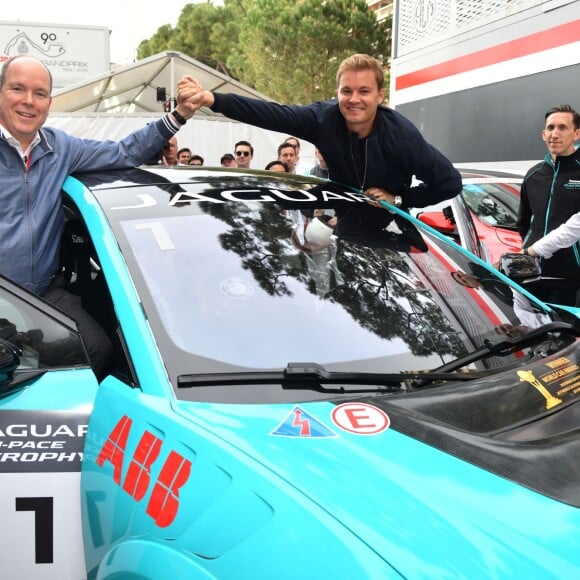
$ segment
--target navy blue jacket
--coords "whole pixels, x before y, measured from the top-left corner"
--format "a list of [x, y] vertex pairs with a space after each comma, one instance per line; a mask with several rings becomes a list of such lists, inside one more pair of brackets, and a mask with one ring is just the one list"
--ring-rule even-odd
[[[402, 195], [404, 207], [424, 207], [455, 196], [462, 190], [461, 176], [448, 159], [426, 141], [414, 125], [399, 113], [387, 107], [379, 106], [371, 133], [367, 138], [358, 140], [358, 135], [349, 132], [336, 100], [320, 101], [304, 106], [288, 106], [266, 101], [230, 94], [213, 93], [215, 101], [211, 109], [230, 118], [266, 129], [294, 135], [315, 145], [321, 152], [329, 168], [329, 180], [365, 190], [370, 187], [381, 187], [393, 194]], [[411, 186], [413, 176], [423, 183], [417, 186]]]

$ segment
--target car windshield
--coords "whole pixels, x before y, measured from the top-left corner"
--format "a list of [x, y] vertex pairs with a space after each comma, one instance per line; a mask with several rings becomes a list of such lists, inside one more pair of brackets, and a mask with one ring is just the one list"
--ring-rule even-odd
[[[118, 190], [96, 192], [112, 224], [174, 385], [179, 376], [202, 373], [280, 370], [295, 362], [315, 362], [330, 371], [389, 373], [434, 369], [508, 332], [521, 333], [551, 320], [550, 315], [509, 287], [476, 261], [431, 235], [421, 233], [404, 218], [367, 204], [360, 194], [349, 193], [331, 184], [296, 183], [277, 177], [209, 179], [174, 186], [146, 185], [132, 188], [121, 204]], [[477, 362], [479, 368], [497, 368], [515, 359], [497, 356]]]

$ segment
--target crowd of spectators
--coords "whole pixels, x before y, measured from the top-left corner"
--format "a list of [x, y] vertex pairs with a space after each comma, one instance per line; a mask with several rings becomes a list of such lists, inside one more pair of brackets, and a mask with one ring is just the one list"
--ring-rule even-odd
[[[254, 156], [254, 147], [249, 141], [242, 140], [235, 143], [233, 149], [233, 153], [227, 152], [221, 156], [219, 165], [223, 167], [249, 169], [258, 169], [302, 175], [311, 175], [327, 179], [330, 178], [327, 165], [319, 150], [315, 149], [315, 162], [313, 163], [300, 157], [300, 142], [296, 137], [288, 136], [278, 147], [271, 160], [263, 167], [254, 167], [252, 163]], [[151, 164], [186, 166], [203, 166], [205, 162], [201, 155], [192, 153], [192, 149], [188, 147], [179, 147], [176, 138], [172, 137], [164, 147], [157, 157], [151, 160]]]

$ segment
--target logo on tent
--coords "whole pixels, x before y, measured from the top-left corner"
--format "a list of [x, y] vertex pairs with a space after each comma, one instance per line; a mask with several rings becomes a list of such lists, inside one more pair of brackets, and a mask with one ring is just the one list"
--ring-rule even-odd
[[312, 438], [319, 438], [338, 437], [335, 433], [321, 422], [310, 414], [298, 406], [294, 408], [271, 434], [277, 436]]

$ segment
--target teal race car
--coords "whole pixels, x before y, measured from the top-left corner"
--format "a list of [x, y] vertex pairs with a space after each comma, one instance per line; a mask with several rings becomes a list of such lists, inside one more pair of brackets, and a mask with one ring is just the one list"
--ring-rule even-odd
[[62, 276], [114, 342], [114, 356], [103, 380], [97, 380], [74, 322], [67, 315], [5, 279], [0, 279], [0, 495], [2, 578], [8, 579], [375, 578], [580, 578], [580, 413], [579, 324], [575, 309], [547, 305], [469, 252], [396, 207], [370, 205], [362, 193], [314, 178], [266, 172], [184, 167], [146, 167], [69, 177], [62, 190], [66, 223], [62, 255]]

